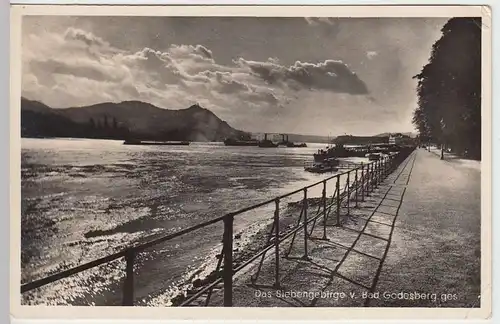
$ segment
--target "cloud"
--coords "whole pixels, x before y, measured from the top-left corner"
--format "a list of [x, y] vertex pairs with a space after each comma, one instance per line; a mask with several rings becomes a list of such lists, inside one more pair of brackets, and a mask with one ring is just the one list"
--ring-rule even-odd
[[170, 48], [170, 52], [175, 56], [179, 57], [183, 57], [187, 56], [196, 57], [196, 56], [202, 59], [202, 60], [206, 60], [213, 61], [212, 53], [213, 52], [202, 45], [174, 45]]
[[[23, 74], [22, 93], [31, 99], [40, 100], [53, 107], [63, 107], [87, 105], [105, 101], [142, 100], [168, 109], [181, 109], [198, 102], [229, 122], [254, 114], [264, 115], [288, 105], [304, 92], [321, 91], [350, 95], [367, 94], [368, 90], [364, 82], [341, 61], [327, 60], [317, 63], [298, 61], [289, 66], [282, 64], [278, 58], [272, 57], [265, 61], [252, 61], [241, 58], [228, 64], [220, 64], [210, 49], [203, 45], [172, 44], [162, 50], [147, 47], [132, 52], [114, 47], [103, 38], [82, 29], [69, 28], [62, 33], [47, 32], [43, 30], [25, 36], [23, 44]], [[320, 22], [329, 23], [321, 19]]]
[[371, 60], [372, 59], [378, 55], [378, 52], [374, 51], [367, 51], [366, 53], [366, 57]]
[[39, 60], [34, 60], [30, 62], [30, 66], [31, 70], [38, 74], [44, 74], [44, 72], [48, 72], [51, 74], [61, 74], [72, 75], [78, 77], [83, 77], [99, 81], [124, 81], [129, 75], [129, 71], [124, 67], [102, 64], [99, 62], [83, 59], [78, 59], [74, 60], [70, 58], [66, 60], [53, 59]]
[[109, 47], [109, 43], [89, 32], [87, 32], [83, 30], [70, 27], [65, 31], [64, 35], [64, 39], [68, 40], [69, 41], [73, 40], [80, 41], [84, 43], [88, 46], [90, 46]]
[[305, 19], [308, 24], [311, 25], [316, 26], [321, 24], [322, 23], [330, 25], [334, 25], [335, 23], [335, 18], [325, 17], [306, 17]]
[[218, 71], [214, 72], [210, 71], [206, 71], [202, 73], [209, 79], [213, 81], [214, 87], [218, 92], [223, 93], [232, 94], [242, 92], [247, 92], [252, 90], [249, 85], [239, 81], [235, 80], [232, 76], [230, 72], [222, 72]]
[[37, 90], [40, 86], [38, 79], [34, 74], [29, 73], [22, 76], [22, 87], [24, 91], [36, 92]]
[[328, 39], [332, 39], [336, 38], [339, 33], [341, 29], [341, 25], [339, 22], [339, 18], [323, 17], [309, 17], [305, 19], [308, 25], [313, 29], [315, 33], [316, 39], [321, 39], [319, 38], [325, 37]]
[[353, 94], [367, 94], [368, 90], [365, 84], [355, 73], [351, 71], [347, 65], [340, 61], [329, 60], [319, 63], [310, 63], [297, 61], [294, 65], [288, 66], [280, 65], [272, 61], [264, 62], [248, 61], [242, 58], [235, 62], [242, 67], [247, 67], [253, 74], [258, 76], [269, 84], [283, 84], [292, 89], [298, 90], [300, 89], [321, 90]]

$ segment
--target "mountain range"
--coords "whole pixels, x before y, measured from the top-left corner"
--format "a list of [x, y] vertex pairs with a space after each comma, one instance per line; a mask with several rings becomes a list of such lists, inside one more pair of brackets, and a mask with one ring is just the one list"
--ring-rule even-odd
[[126, 101], [118, 103], [107, 102], [89, 106], [54, 109], [38, 101], [21, 98], [21, 137], [63, 137], [124, 139], [131, 138], [146, 140], [175, 140], [198, 141], [222, 141], [227, 137], [246, 138], [252, 134], [233, 128], [209, 110], [197, 105], [193, 105], [187, 109], [174, 110], [162, 109], [151, 104], [139, 101]]
[[[232, 127], [209, 110], [196, 104], [184, 109], [174, 110], [164, 109], [145, 102], [137, 101], [125, 101], [117, 103], [107, 102], [88, 106], [64, 108], [52, 108], [39, 101], [30, 100], [26, 98], [21, 98], [21, 137], [64, 137], [113, 139], [170, 140], [203, 142], [212, 141], [222, 141], [227, 138], [243, 139], [258, 138], [263, 138], [263, 133], [253, 133], [236, 129]], [[288, 134], [288, 139], [293, 142], [320, 143], [330, 143], [334, 141], [335, 137], [293, 134]], [[280, 141], [280, 136], [276, 134], [270, 137]], [[373, 137], [389, 136], [388, 132]]]

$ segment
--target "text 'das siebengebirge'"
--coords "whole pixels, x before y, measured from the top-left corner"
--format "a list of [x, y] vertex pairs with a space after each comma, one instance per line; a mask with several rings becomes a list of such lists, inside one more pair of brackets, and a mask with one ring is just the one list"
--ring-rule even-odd
[[257, 298], [279, 298], [284, 299], [293, 298], [313, 300], [318, 299], [330, 299], [335, 301], [353, 299], [363, 299], [386, 300], [386, 301], [393, 300], [419, 301], [442, 302], [455, 301], [459, 299], [458, 293], [439, 293], [429, 292], [407, 291], [394, 291], [372, 292], [354, 292], [332, 291], [282, 290], [275, 290], [267, 291], [255, 290], [254, 296]]

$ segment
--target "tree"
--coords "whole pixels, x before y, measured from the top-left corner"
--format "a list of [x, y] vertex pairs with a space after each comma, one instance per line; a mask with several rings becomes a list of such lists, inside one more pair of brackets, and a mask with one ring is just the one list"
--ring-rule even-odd
[[442, 28], [442, 37], [433, 45], [429, 61], [415, 77], [418, 81], [417, 89], [418, 105], [414, 112], [412, 120], [418, 131], [421, 139], [426, 139], [447, 146], [457, 153], [466, 154], [474, 158], [481, 159], [481, 25], [481, 18], [471, 18], [452, 18]]
[[113, 121], [112, 126], [113, 124], [113, 129], [116, 129], [114, 130], [118, 129], [118, 125], [117, 121], [115, 117], [113, 117]]
[[108, 120], [107, 116], [105, 114], [104, 119], [104, 128], [107, 129], [109, 127]]

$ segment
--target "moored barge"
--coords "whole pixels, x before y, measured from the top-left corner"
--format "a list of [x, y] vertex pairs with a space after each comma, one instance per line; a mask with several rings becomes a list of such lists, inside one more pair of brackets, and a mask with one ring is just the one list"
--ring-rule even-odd
[[185, 146], [190, 145], [190, 141], [150, 141], [132, 140], [127, 140], [122, 144], [127, 145], [183, 145]]

